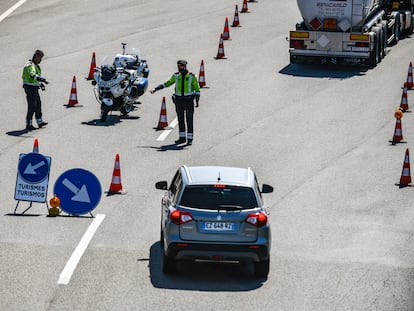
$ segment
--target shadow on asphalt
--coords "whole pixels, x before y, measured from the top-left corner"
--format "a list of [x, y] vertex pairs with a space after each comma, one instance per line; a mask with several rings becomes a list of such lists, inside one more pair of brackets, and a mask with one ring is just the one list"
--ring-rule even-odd
[[23, 130], [17, 130], [6, 132], [7, 135], [14, 136], [20, 136], [26, 134], [31, 133], [34, 131], [29, 131], [25, 129], [21, 129]]
[[98, 126], [113, 126], [118, 123], [121, 123], [123, 119], [124, 120], [136, 120], [141, 118], [138, 116], [120, 115], [122, 116], [114, 115], [108, 115], [107, 120], [104, 122], [103, 122], [99, 119], [95, 119], [88, 121], [83, 122], [81, 123], [85, 125]]
[[175, 144], [163, 145], [158, 147], [156, 146], [137, 146], [137, 148], [141, 148], [154, 149], [160, 152], [171, 151], [178, 151], [186, 149], [185, 147], [189, 147], [188, 146], [184, 144], [180, 145], [173, 143]]
[[253, 265], [246, 263], [237, 264], [182, 262], [177, 262], [177, 270], [175, 274], [171, 275], [167, 275], [162, 272], [162, 268], [163, 252], [159, 241], [151, 245], [149, 264], [150, 274], [152, 285], [157, 288], [186, 290], [203, 291], [228, 291], [241, 292], [254, 290], [261, 287], [266, 280], [265, 278], [258, 278], [253, 276]]

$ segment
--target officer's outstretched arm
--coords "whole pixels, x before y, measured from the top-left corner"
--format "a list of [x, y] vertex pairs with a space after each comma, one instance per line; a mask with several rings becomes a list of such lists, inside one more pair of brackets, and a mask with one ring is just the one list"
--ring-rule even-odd
[[152, 94], [159, 90], [164, 88], [164, 84], [161, 84], [151, 90], [150, 91], [151, 95]]

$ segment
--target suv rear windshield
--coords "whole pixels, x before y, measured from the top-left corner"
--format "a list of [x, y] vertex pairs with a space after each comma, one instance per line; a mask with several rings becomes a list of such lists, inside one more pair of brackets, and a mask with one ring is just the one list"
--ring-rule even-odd
[[213, 185], [193, 186], [185, 188], [180, 201], [180, 205], [193, 208], [208, 209], [216, 210], [217, 209], [250, 209], [258, 206], [258, 205], [254, 191], [250, 188], [233, 186], [222, 186], [218, 187]]

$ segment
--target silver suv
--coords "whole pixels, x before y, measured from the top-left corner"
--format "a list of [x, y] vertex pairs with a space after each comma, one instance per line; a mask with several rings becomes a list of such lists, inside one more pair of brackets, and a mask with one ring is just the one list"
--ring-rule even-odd
[[261, 193], [269, 193], [273, 191], [273, 187], [264, 183], [260, 189], [255, 175], [251, 168], [244, 168], [213, 166], [183, 166], [178, 169], [169, 186], [167, 181], [158, 181], [154, 187], [166, 191], [161, 201], [161, 226], [160, 241], [163, 248], [163, 273], [175, 273], [177, 260], [187, 260], [225, 262], [234, 262], [249, 261], [254, 263], [255, 275], [259, 277], [267, 277], [269, 271], [271, 239], [270, 225], [268, 221], [268, 210]]

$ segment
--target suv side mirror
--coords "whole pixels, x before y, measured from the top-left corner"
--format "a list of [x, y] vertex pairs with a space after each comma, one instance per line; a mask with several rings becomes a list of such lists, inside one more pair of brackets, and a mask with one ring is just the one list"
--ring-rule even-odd
[[262, 191], [260, 192], [265, 193], [272, 193], [273, 191], [273, 187], [267, 184], [263, 184], [262, 187]]
[[167, 181], [158, 181], [160, 182], [156, 182], [155, 187], [157, 189], [163, 190], [167, 190], [168, 189], [168, 185]]

